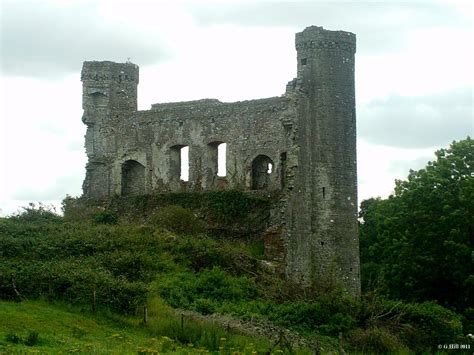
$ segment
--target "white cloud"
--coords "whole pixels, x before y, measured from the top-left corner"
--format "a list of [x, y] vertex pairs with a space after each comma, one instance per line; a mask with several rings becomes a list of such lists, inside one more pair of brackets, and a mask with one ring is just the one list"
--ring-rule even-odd
[[473, 102], [472, 103], [473, 93], [472, 88], [460, 88], [456, 90], [421, 96], [406, 96], [392, 95], [385, 99], [376, 99], [358, 108], [358, 118], [359, 136], [372, 143], [392, 146], [417, 148], [432, 147], [442, 147], [455, 140], [465, 139], [469, 135], [473, 135], [474, 129]]
[[166, 58], [170, 55], [165, 41], [157, 32], [141, 32], [140, 27], [128, 22], [119, 22], [110, 17], [101, 15], [98, 6], [91, 2], [79, 3], [72, 3], [60, 5], [49, 2], [21, 1], [13, 1], [9, 0], [2, 3], [1, 39], [2, 55], [2, 69], [3, 75], [39, 77], [43, 78], [60, 77], [66, 74], [79, 72], [83, 60], [94, 59], [110, 60], [124, 62], [130, 57], [143, 64], [155, 63]]

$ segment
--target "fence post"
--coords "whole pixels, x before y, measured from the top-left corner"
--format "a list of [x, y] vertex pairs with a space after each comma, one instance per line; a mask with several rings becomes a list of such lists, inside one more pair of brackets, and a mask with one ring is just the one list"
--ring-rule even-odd
[[96, 291], [94, 288], [93, 293], [93, 298], [92, 309], [93, 313], [96, 313]]
[[143, 320], [145, 325], [147, 325], [148, 321], [148, 318], [147, 305], [148, 304], [144, 303], [143, 312], [143, 318], [144, 316]]

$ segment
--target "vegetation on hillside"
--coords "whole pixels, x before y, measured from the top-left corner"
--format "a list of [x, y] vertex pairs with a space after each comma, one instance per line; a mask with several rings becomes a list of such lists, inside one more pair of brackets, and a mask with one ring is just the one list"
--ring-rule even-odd
[[[410, 173], [407, 181], [398, 181], [395, 194], [387, 199], [371, 199], [363, 202], [361, 208], [361, 240], [363, 296], [355, 300], [336, 287], [325, 291], [304, 289], [286, 280], [277, 266], [270, 267], [264, 256], [258, 235], [268, 221], [271, 198], [231, 191], [183, 194], [164, 194], [127, 198], [117, 197], [92, 206], [80, 199], [65, 198], [63, 218], [43, 207], [31, 205], [15, 216], [0, 219], [0, 295], [6, 310], [1, 316], [28, 325], [15, 314], [23, 307], [44, 307], [46, 313], [54, 309], [60, 319], [62, 311], [75, 313], [64, 317], [88, 317], [109, 327], [120, 324], [127, 329], [117, 334], [136, 333], [138, 340], [126, 348], [132, 352], [152, 346], [148, 338], [161, 339], [168, 336], [174, 344], [162, 351], [180, 350], [192, 353], [199, 347], [222, 353], [255, 351], [260, 352], [294, 352], [298, 343], [300, 352], [345, 350], [368, 352], [407, 351], [425, 352], [437, 350], [439, 344], [469, 344], [465, 334], [472, 329], [472, 249], [474, 187], [473, 183], [474, 151], [473, 141], [469, 138], [437, 153], [438, 160], [419, 171]], [[22, 349], [34, 340], [36, 331], [44, 349], [62, 347], [56, 338], [39, 329], [10, 322], [0, 330], [0, 350]], [[178, 312], [173, 308], [204, 315], [221, 314], [249, 325], [259, 324], [268, 340], [237, 335], [229, 329], [199, 321], [183, 324]], [[103, 338], [95, 340], [95, 352], [110, 343]], [[87, 344], [69, 335], [68, 341], [77, 341], [82, 352]], [[148, 308], [148, 322], [143, 325], [144, 307]], [[22, 301], [24, 305], [14, 305], [11, 301]], [[223, 346], [221, 338], [229, 339]]]
[[437, 159], [418, 171], [411, 171], [407, 180], [396, 181], [395, 194], [386, 199], [370, 199], [362, 202], [360, 216], [363, 220], [360, 230], [363, 288], [367, 291], [375, 289], [390, 298], [413, 302], [432, 300], [463, 315], [466, 332], [474, 333], [474, 267], [474, 141], [469, 138], [454, 143], [447, 149], [442, 149], [436, 152]]

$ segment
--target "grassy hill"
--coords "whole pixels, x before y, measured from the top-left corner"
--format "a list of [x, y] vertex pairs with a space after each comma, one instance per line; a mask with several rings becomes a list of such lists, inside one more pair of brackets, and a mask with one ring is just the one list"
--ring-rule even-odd
[[[263, 338], [239, 335], [221, 328], [210, 322], [198, 322], [185, 318], [181, 326], [181, 320], [172, 309], [156, 300], [152, 304], [148, 322], [146, 327], [141, 319], [109, 313], [92, 314], [80, 308], [65, 304], [53, 304], [42, 301], [28, 301], [19, 303], [9, 302], [0, 302], [0, 352], [35, 352], [50, 353], [64, 352], [69, 353], [78, 352], [85, 353], [144, 353], [173, 352], [185, 354], [202, 353], [209, 351], [221, 352], [237, 351], [250, 354], [254, 351], [265, 352], [272, 348], [272, 344]], [[171, 333], [177, 336], [179, 332], [187, 333], [188, 340], [194, 339], [197, 343], [179, 342], [163, 334]]]
[[[93, 206], [70, 198], [65, 200], [65, 215], [61, 218], [44, 208], [30, 205], [21, 215], [0, 219], [0, 297], [2, 301], [0, 313], [0, 351], [51, 350], [109, 353], [147, 351], [195, 353], [199, 351], [252, 353], [285, 352], [309, 353], [338, 351], [341, 347], [348, 351], [432, 351], [439, 344], [464, 342], [462, 326], [458, 315], [434, 303], [409, 304], [384, 299], [370, 293], [359, 299], [352, 298], [336, 287], [314, 290], [302, 289], [284, 278], [277, 264], [266, 260], [259, 235], [268, 220], [271, 198], [226, 191], [206, 194], [168, 194], [128, 199], [118, 198]], [[144, 324], [144, 306], [147, 310], [147, 324]]]

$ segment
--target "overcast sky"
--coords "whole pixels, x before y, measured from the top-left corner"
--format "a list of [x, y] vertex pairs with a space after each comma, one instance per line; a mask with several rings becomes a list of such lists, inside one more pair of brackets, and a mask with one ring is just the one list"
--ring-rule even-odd
[[356, 70], [359, 200], [377, 196], [387, 197], [393, 190], [395, 178], [405, 178], [410, 169], [418, 169], [434, 158], [434, 151], [468, 135], [474, 136], [473, 93], [474, 72], [473, 49], [474, 34], [472, 1], [431, 0], [405, 1], [282, 1], [246, 0], [224, 1], [162, 1], [0, 0], [1, 43], [0, 104], [0, 215], [10, 214], [32, 201], [58, 205], [65, 195], [80, 196], [85, 172], [84, 136], [86, 128], [82, 123], [80, 70], [84, 60], [109, 60], [123, 62], [129, 59], [140, 66], [139, 109], [149, 109], [152, 103], [216, 98], [226, 102], [283, 95], [286, 83], [296, 76], [296, 52], [294, 48], [294, 34], [311, 25], [322, 26], [327, 29], [355, 32], [357, 36]]

